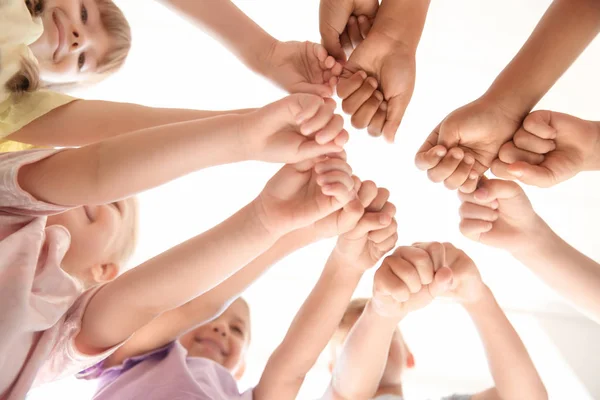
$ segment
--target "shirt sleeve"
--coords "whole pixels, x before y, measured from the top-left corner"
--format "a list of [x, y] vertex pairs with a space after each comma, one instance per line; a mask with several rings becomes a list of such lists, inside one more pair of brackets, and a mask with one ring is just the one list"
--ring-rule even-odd
[[20, 187], [17, 179], [19, 170], [23, 166], [39, 161], [52, 155], [58, 152], [58, 150], [34, 150], [12, 153], [0, 153], [0, 216], [4, 215], [23, 216], [34, 217], [54, 214], [64, 212], [70, 208], [40, 201], [35, 198]]
[[83, 293], [68, 311], [59, 330], [57, 342], [46, 361], [38, 373], [34, 383], [34, 387], [53, 381], [74, 375], [103, 361], [115, 352], [126, 340], [110, 348], [94, 354], [86, 354], [80, 351], [76, 345], [75, 340], [81, 329], [81, 325], [84, 313], [90, 301], [102, 286], [98, 286]]

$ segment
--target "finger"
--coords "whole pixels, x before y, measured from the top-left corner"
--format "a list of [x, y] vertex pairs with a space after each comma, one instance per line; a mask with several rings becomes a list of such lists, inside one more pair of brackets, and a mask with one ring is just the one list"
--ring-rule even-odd
[[359, 29], [357, 18], [355, 16], [351, 16], [348, 20], [347, 29], [350, 40], [352, 44], [353, 48], [355, 48], [361, 43], [363, 39]]
[[498, 219], [498, 211], [486, 206], [479, 205], [472, 203], [466, 202], [460, 205], [459, 214], [462, 219], [466, 219], [479, 220], [493, 222]]
[[503, 162], [508, 164], [513, 163], [519, 161], [523, 161], [535, 165], [542, 163], [544, 159], [544, 155], [528, 151], [525, 149], [518, 148], [512, 140], [502, 145], [499, 152], [498, 158]]
[[387, 110], [386, 121], [383, 128], [383, 135], [389, 143], [393, 143], [398, 129], [402, 120], [406, 109], [410, 100], [411, 95], [399, 95], [388, 100], [388, 105]]
[[376, 185], [373, 181], [364, 181], [360, 187], [357, 195], [361, 203], [365, 208], [371, 204], [378, 194], [378, 189]]
[[514, 182], [503, 180], [485, 180], [473, 194], [474, 200], [479, 203], [488, 203], [498, 199], [511, 199], [522, 196], [526, 196], [523, 190], [518, 184]]
[[344, 121], [342, 115], [335, 114], [326, 125], [315, 133], [315, 140], [317, 143], [324, 144], [334, 140], [343, 129]]
[[470, 239], [475, 241], [479, 241], [482, 234], [490, 231], [493, 227], [493, 223], [488, 221], [467, 219], [460, 220], [459, 228], [460, 232], [466, 237]]
[[358, 71], [349, 78], [340, 78], [337, 88], [337, 94], [339, 98], [344, 99], [348, 97], [360, 88], [367, 77], [367, 73], [363, 71]]
[[294, 85], [290, 88], [290, 93], [304, 93], [313, 94], [321, 97], [328, 98], [334, 95], [334, 89], [329, 83], [325, 84], [316, 84], [304, 82], [301, 82]]
[[542, 165], [532, 165], [522, 162], [517, 162], [508, 166], [507, 172], [516, 179], [526, 184], [543, 188], [547, 188], [553, 186], [559, 182], [559, 181], [551, 170]]
[[342, 103], [342, 108], [345, 113], [351, 115], [355, 113], [374, 93], [377, 88], [378, 84], [376, 79], [372, 77], [369, 77], [365, 80], [364, 80], [360, 88], [351, 95], [344, 99]]
[[422, 287], [421, 279], [417, 270], [415, 266], [409, 261], [403, 258], [390, 257], [388, 261], [389, 267], [393, 273], [398, 278], [407, 286], [410, 293], [416, 293], [420, 291]]
[[324, 104], [320, 107], [314, 116], [307, 120], [302, 123], [300, 127], [300, 131], [303, 135], [307, 136], [311, 135], [326, 126], [333, 117], [336, 106], [335, 100], [329, 98], [324, 100]]
[[383, 100], [379, 106], [379, 107], [368, 126], [368, 134], [374, 137], [378, 137], [382, 135], [383, 129], [385, 123], [387, 108], [387, 103]]
[[347, 185], [338, 182], [322, 186], [321, 189], [322, 193], [326, 196], [332, 197], [335, 201], [334, 205], [340, 207], [347, 204], [353, 200], [355, 196], [353, 191], [348, 189]]
[[455, 148], [451, 148], [438, 165], [428, 170], [427, 173], [430, 180], [437, 183], [441, 182], [448, 178], [456, 169], [463, 159], [464, 158], [464, 154], [463, 150], [457, 147], [453, 147]]
[[388, 260], [394, 256], [390, 256], [385, 260], [380, 268], [376, 271], [374, 279], [374, 288], [373, 290], [374, 296], [390, 296], [394, 301], [401, 302], [407, 301], [410, 297], [410, 291], [407, 285], [395, 275], [391, 268], [388, 264]]
[[492, 163], [491, 168], [490, 168], [492, 172], [496, 177], [509, 180], [513, 180], [517, 179], [517, 177], [508, 172], [508, 167], [512, 164], [506, 163], [504, 162], [499, 159], [495, 159]]
[[387, 214], [379, 213], [365, 213], [356, 226], [357, 227], [348, 233], [348, 238], [353, 239], [363, 237], [369, 234], [369, 232], [376, 231], [390, 226], [391, 220]]
[[337, 85], [338, 78], [341, 74], [343, 67], [339, 62], [336, 62], [332, 68], [331, 67], [330, 72], [332, 76], [329, 83], [333, 86]]
[[467, 181], [458, 188], [460, 192], [465, 193], [470, 193], [474, 192], [477, 188], [478, 180], [479, 176], [476, 171], [475, 172], [473, 168], [469, 174]]
[[395, 247], [398, 240], [398, 236], [397, 232], [380, 243], [375, 243], [375, 247], [384, 254], [386, 253]]
[[378, 110], [380, 105], [383, 101], [383, 96], [381, 92], [376, 89], [373, 94], [367, 101], [363, 103], [357, 111], [353, 114], [351, 118], [351, 122], [352, 126], [358, 129], [363, 129], [368, 126]]
[[443, 294], [450, 289], [452, 282], [453, 278], [453, 274], [451, 269], [447, 267], [443, 267], [437, 271], [434, 277], [433, 281], [428, 287], [430, 295], [434, 298], [439, 296]]
[[344, 57], [340, 60], [346, 60], [348, 56], [352, 53], [353, 49], [352, 43], [348, 34], [348, 33], [347, 29], [344, 29], [343, 33], [339, 36], [340, 43], [344, 53]]
[[319, 174], [316, 180], [318, 185], [322, 186], [330, 185], [336, 183], [340, 183], [346, 186], [349, 191], [354, 189], [354, 181], [352, 177], [344, 172], [340, 171], [331, 171], [323, 174]]
[[554, 140], [547, 139], [543, 139], [524, 130], [520, 129], [516, 133], [513, 138], [513, 142], [515, 146], [519, 149], [538, 154], [545, 154], [556, 149], [556, 144]]
[[347, 23], [348, 19], [352, 12], [352, 8], [348, 7], [336, 7], [333, 3], [324, 1], [320, 3], [319, 14], [319, 29], [324, 47], [327, 49], [328, 53], [332, 55], [339, 60], [346, 60], [340, 41], [340, 35]]
[[370, 21], [366, 16], [362, 15], [361, 14], [358, 18], [358, 23], [360, 32], [363, 39], [365, 39], [367, 36], [372, 26]]
[[367, 211], [372, 212], [378, 212], [382, 210], [388, 201], [390, 194], [389, 190], [385, 188], [379, 188], [377, 195], [373, 201], [367, 206]]
[[380, 244], [384, 242], [392, 236], [397, 233], [397, 229], [398, 227], [396, 219], [392, 219], [392, 222], [386, 227], [374, 230], [371, 231], [368, 235], [368, 237], [373, 243]]
[[539, 110], [531, 113], [527, 116], [523, 122], [523, 128], [528, 132], [542, 139], [555, 139], [557, 134], [557, 130], [552, 126], [552, 112], [547, 110]]
[[300, 144], [297, 150], [296, 159], [299, 161], [310, 159], [343, 151], [343, 146], [339, 146], [335, 143], [328, 143], [323, 145], [319, 144], [312, 140], [306, 140]]
[[312, 52], [319, 62], [321, 69], [330, 69], [335, 64], [335, 60], [332, 56], [329, 61], [329, 54], [325, 48], [322, 44], [314, 43], [309, 42], [308, 45], [312, 47]]
[[343, 211], [340, 215], [338, 224], [341, 232], [346, 232], [354, 228], [358, 223], [364, 214], [364, 208], [358, 199], [354, 199], [348, 203], [343, 207]]
[[378, 212], [388, 215], [390, 220], [395, 217], [397, 210], [396, 206], [392, 203], [390, 202], [386, 202], [382, 209]]
[[400, 257], [409, 261], [417, 270], [422, 284], [426, 285], [432, 281], [434, 273], [434, 268], [433, 261], [426, 250], [414, 246], [402, 247], [396, 250], [394, 256]]
[[474, 177], [477, 177], [477, 173], [473, 169], [474, 160], [473, 156], [469, 154], [465, 154], [463, 160], [456, 169], [449, 177], [444, 180], [445, 187], [451, 190], [455, 190], [468, 181], [469, 177], [472, 172]]
[[436, 242], [429, 242], [425, 243], [416, 243], [412, 245], [415, 247], [421, 249], [427, 252], [431, 260], [433, 266], [433, 270], [436, 271], [443, 266], [447, 265], [446, 260], [445, 248], [442, 243]]
[[332, 157], [325, 160], [316, 164], [314, 168], [316, 173], [320, 175], [335, 171], [341, 171], [348, 176], [352, 176], [352, 168], [344, 159], [336, 157]]

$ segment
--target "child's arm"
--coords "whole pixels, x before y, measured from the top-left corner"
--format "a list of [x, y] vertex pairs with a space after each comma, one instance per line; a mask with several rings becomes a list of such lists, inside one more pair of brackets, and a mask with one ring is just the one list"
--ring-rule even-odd
[[[292, 231], [315, 222], [343, 207], [355, 195], [354, 184], [349, 172], [350, 167], [338, 159], [328, 159], [317, 163], [284, 166], [267, 184], [259, 196], [252, 202], [230, 218], [211, 230], [191, 239], [131, 270], [105, 286], [91, 299], [83, 317], [81, 330], [75, 341], [81, 350], [93, 352], [110, 347], [122, 342], [162, 313], [180, 306], [213, 288], [272, 246], [278, 238]], [[326, 180], [332, 187], [319, 188], [317, 181]], [[307, 164], [310, 169], [304, 170]]]
[[[291, 398], [295, 398], [304, 380], [305, 376], [312, 367], [332, 336], [364, 271], [375, 264], [383, 255], [393, 247], [397, 239], [395, 222], [393, 216], [395, 209], [391, 203], [387, 203], [388, 192], [380, 190], [378, 196], [374, 185], [362, 186], [357, 200], [348, 205], [348, 217], [358, 223], [354, 229], [340, 237], [336, 246], [328, 260], [319, 280], [293, 321], [283, 341], [271, 355], [260, 381], [253, 393], [256, 400]], [[370, 205], [362, 218], [364, 204]]]
[[281, 42], [275, 39], [249, 18], [229, 0], [212, 1], [163, 0], [187, 15], [206, 29], [221, 42], [227, 46], [247, 67], [269, 79], [290, 93], [311, 93], [326, 97], [333, 96], [333, 88], [342, 69], [341, 65], [330, 56], [322, 45], [309, 42]]
[[162, 108], [147, 107], [135, 104], [88, 100], [77, 100], [55, 109], [35, 120], [10, 135], [5, 139], [45, 147], [80, 147], [101, 141], [122, 134], [152, 127], [213, 117], [228, 114], [243, 114], [254, 110], [252, 109], [217, 111]]
[[287, 255], [313, 242], [315, 238], [306, 228], [288, 234], [277, 241], [273, 246], [242, 269], [212, 289], [183, 305], [179, 307], [164, 313], [139, 330], [104, 363], [105, 367], [121, 364], [125, 359], [148, 352], [161, 347], [174, 340], [189, 330], [218, 316], [253, 282], [271, 266]]
[[[57, 153], [41, 161], [23, 167], [19, 176], [19, 182], [24, 189], [38, 199], [61, 205], [101, 204], [111, 202], [157, 186], [200, 169], [216, 165], [252, 159], [276, 162], [295, 162], [308, 158], [342, 150], [334, 141], [341, 137], [344, 144], [348, 134], [343, 131], [341, 117], [334, 117], [332, 105], [318, 97], [310, 95], [293, 95], [245, 115], [229, 115], [156, 127], [123, 135], [78, 149], [68, 149]], [[322, 146], [299, 132], [308, 130], [308, 134], [317, 131], [316, 138], [336, 139]], [[299, 125], [296, 120], [303, 118]]]
[[469, 238], [491, 246], [505, 249], [542, 279], [547, 284], [576, 306], [594, 320], [600, 321], [600, 265], [579, 252], [568, 244], [552, 231], [550, 227], [536, 214], [523, 190], [514, 182], [498, 180], [486, 180], [476, 192], [469, 195], [461, 194], [461, 232]]
[[[469, 171], [473, 170], [480, 177], [489, 167], [498, 154], [501, 146], [513, 137], [525, 117], [596, 36], [600, 30], [600, 3], [596, 0], [555, 0], [549, 8], [523, 47], [497, 78], [485, 94], [475, 101], [456, 110], [446, 117], [432, 133], [417, 154], [416, 163], [418, 167], [429, 172], [431, 179], [435, 182], [450, 180], [448, 186], [453, 189], [462, 185], [461, 191], [471, 192], [475, 190], [477, 179], [469, 179]], [[450, 162], [450, 158], [442, 160], [446, 154], [445, 148], [457, 147], [460, 142], [461, 150], [469, 152], [469, 157], [458, 157], [459, 162]]]

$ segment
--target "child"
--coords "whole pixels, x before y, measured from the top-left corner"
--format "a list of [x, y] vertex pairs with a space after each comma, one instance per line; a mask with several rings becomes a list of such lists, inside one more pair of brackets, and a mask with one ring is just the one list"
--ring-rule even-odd
[[[24, 115], [23, 107], [14, 108], [3, 128], [0, 124], [0, 138], [9, 136], [10, 143], [3, 145], [0, 141], [0, 152], [33, 147], [62, 147], [81, 146], [105, 139], [110, 135], [117, 135], [122, 133], [164, 124], [181, 122], [223, 114], [223, 112], [150, 108], [131, 104], [77, 100], [58, 108], [54, 107], [39, 111], [40, 105], [36, 102], [35, 115]], [[193, 2], [191, 9], [186, 11], [197, 16], [201, 9], [209, 29], [228, 38], [227, 43], [245, 51], [237, 54], [250, 67], [291, 93], [300, 92], [316, 93], [323, 96], [330, 96], [342, 67], [330, 57], [322, 46], [314, 43], [282, 42], [276, 40], [261, 29], [229, 2]], [[245, 30], [238, 35], [227, 31], [234, 26]], [[68, 25], [78, 26], [79, 22], [70, 20]], [[68, 75], [65, 80], [73, 80], [72, 74], [62, 71]], [[188, 2], [181, 6], [190, 8]], [[48, 23], [54, 32], [54, 25]], [[80, 15], [71, 13], [67, 15]]]
[[[106, 361], [82, 373], [80, 377], [101, 379], [95, 399], [117, 399], [142, 397], [150, 399], [178, 398], [183, 395], [194, 398], [218, 399], [223, 398], [286, 399], [295, 397], [306, 375], [327, 343], [350, 297], [363, 273], [395, 245], [397, 224], [393, 219], [395, 207], [387, 201], [390, 192], [379, 189], [371, 182], [357, 182], [357, 198], [341, 210], [316, 223], [312, 227], [291, 233], [247, 266], [212, 290], [181, 307], [164, 314], [142, 329]], [[245, 352], [250, 341], [250, 324], [247, 304], [240, 299], [235, 300], [223, 313], [222, 308], [228, 304], [268, 267], [286, 254], [320, 237], [334, 235], [341, 234], [317, 284], [298, 313], [285, 338], [272, 355], [257, 386], [244, 394], [239, 393], [235, 380], [241, 377], [245, 368]]]
[[576, 250], [558, 236], [535, 212], [528, 198], [519, 185], [513, 182], [500, 180], [484, 180], [480, 188], [472, 194], [460, 194], [461, 204], [461, 232], [470, 239], [509, 251], [515, 258], [529, 268], [547, 284], [594, 320], [600, 323], [600, 265]]
[[428, 171], [429, 178], [435, 182], [444, 182], [447, 187], [453, 190], [458, 188], [466, 193], [474, 192], [478, 180], [497, 157], [501, 146], [513, 137], [531, 110], [596, 36], [600, 30], [600, 3], [595, 0], [554, 0], [530, 37], [515, 57], [495, 80], [485, 94], [478, 99], [452, 112], [432, 132], [417, 153], [415, 161], [418, 168]]
[[420, 243], [409, 247], [399, 247], [392, 255], [387, 257], [375, 274], [373, 296], [371, 300], [357, 300], [351, 303], [332, 341], [332, 350], [337, 357], [327, 398], [356, 400], [373, 398], [382, 400], [403, 399], [402, 373], [405, 369], [414, 366], [414, 359], [396, 326], [407, 314], [427, 306], [436, 296], [448, 296], [458, 301], [469, 315], [479, 332], [488, 357], [488, 361], [496, 387], [471, 396], [449, 396], [446, 400], [515, 399], [548, 399], [545, 388], [522, 342], [485, 284], [472, 260], [464, 253], [448, 243]]
[[[137, 330], [161, 313], [178, 306], [213, 287], [262, 252], [287, 231], [308, 225], [339, 209], [351, 198], [354, 184], [348, 164], [338, 158], [313, 158], [341, 151], [337, 145], [319, 145], [298, 132], [308, 125], [325, 132], [332, 129], [333, 113], [319, 96], [294, 95], [243, 116], [227, 116], [140, 131], [81, 148], [58, 151], [44, 150], [0, 154], [0, 255], [0, 289], [3, 314], [0, 323], [0, 395], [10, 399], [22, 398], [35, 381], [41, 383], [79, 370], [104, 358]], [[122, 199], [202, 168], [247, 159], [299, 163], [283, 167], [266, 186], [258, 198], [219, 226], [149, 261], [112, 282], [81, 295], [85, 288], [111, 280], [118, 274], [120, 261], [130, 243], [132, 228], [132, 203]], [[332, 143], [341, 136], [347, 138], [347, 133], [338, 131]]]
[[524, 183], [541, 187], [549, 187], [564, 181], [585, 170], [600, 170], [600, 121], [587, 121], [566, 114], [543, 110], [533, 112], [526, 117], [521, 127], [514, 136], [512, 140], [501, 147], [498, 158], [492, 163], [492, 172], [500, 178], [513, 180], [517, 179]]

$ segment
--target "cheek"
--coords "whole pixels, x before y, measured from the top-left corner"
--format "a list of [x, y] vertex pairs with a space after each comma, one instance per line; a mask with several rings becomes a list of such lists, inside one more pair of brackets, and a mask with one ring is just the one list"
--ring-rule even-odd
[[51, 61], [40, 62], [40, 76], [42, 80], [51, 84], [70, 83], [82, 81], [81, 76], [70, 57], [69, 57], [58, 63], [54, 63]]

